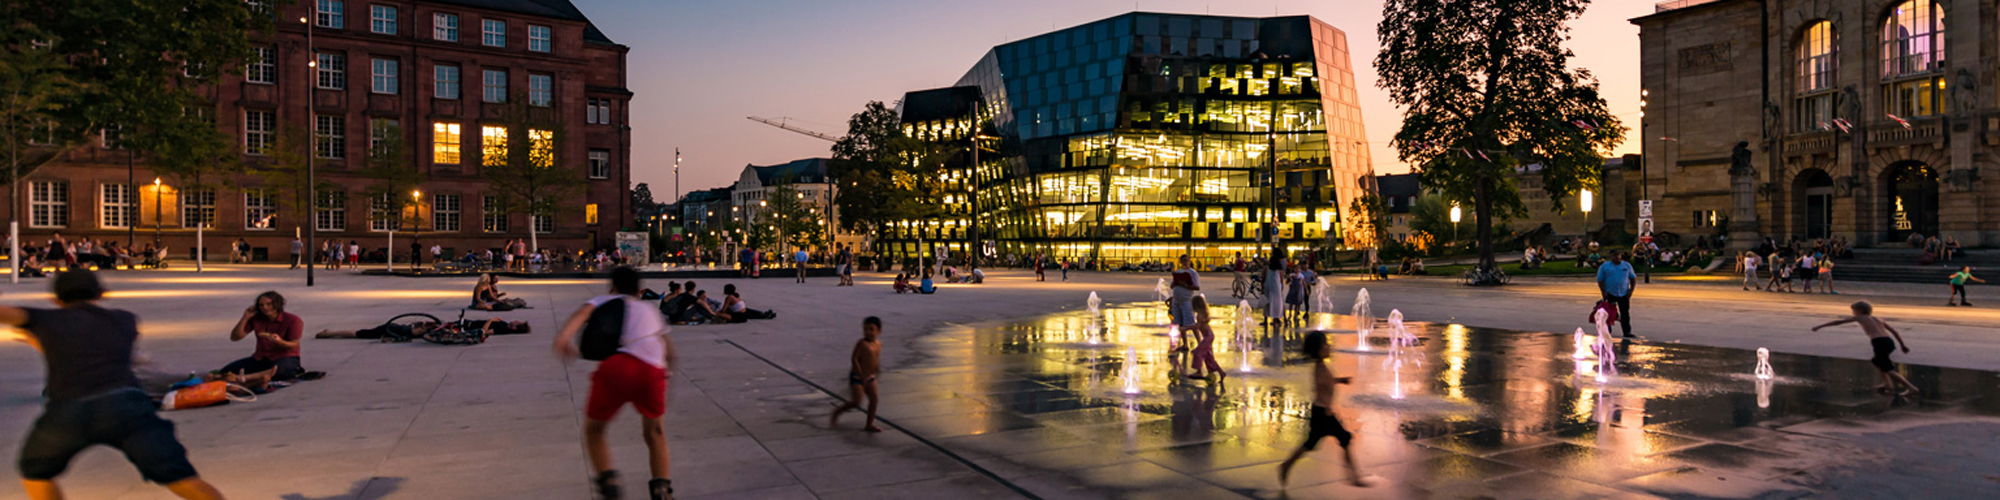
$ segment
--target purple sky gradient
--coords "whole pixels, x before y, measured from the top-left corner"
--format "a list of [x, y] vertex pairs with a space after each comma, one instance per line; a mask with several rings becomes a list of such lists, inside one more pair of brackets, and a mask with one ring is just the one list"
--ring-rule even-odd
[[[745, 163], [772, 164], [828, 154], [830, 143], [746, 120], [744, 116], [790, 117], [793, 125], [835, 135], [845, 133], [845, 120], [869, 100], [894, 101], [906, 91], [951, 85], [994, 45], [1137, 10], [1159, 12], [1245, 16], [1312, 15], [1348, 33], [1365, 124], [1377, 173], [1408, 172], [1387, 144], [1399, 126], [1399, 112], [1375, 84], [1376, 26], [1381, 18], [1381, 0], [736, 0], [574, 0], [614, 40], [630, 46], [628, 86], [636, 93], [632, 111], [634, 181], [649, 183], [657, 201], [672, 202], [674, 148], [682, 149], [682, 192], [725, 186], [736, 179]], [[1653, 12], [1653, 2], [1641, 0], [1598, 0], [1572, 26], [1573, 66], [1589, 69], [1598, 77], [1614, 114], [1634, 129], [1638, 120], [1638, 29], [1626, 20]], [[1617, 152], [1638, 152], [1636, 129]]]

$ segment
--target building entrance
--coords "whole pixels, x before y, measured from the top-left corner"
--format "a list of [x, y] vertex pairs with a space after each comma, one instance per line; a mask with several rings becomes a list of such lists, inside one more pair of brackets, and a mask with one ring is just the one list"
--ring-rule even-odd
[[1884, 175], [1885, 204], [1882, 216], [1887, 218], [1887, 241], [1900, 241], [1908, 238], [1913, 234], [1930, 236], [1938, 234], [1939, 185], [1935, 171], [1928, 166], [1920, 163], [1903, 163], [1891, 167]]

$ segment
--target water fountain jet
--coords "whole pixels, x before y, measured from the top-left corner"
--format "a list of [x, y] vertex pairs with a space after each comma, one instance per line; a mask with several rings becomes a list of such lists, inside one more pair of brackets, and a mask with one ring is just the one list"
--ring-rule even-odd
[[1138, 385], [1138, 375], [1134, 365], [1134, 359], [1136, 356], [1136, 350], [1133, 346], [1128, 346], [1127, 352], [1124, 358], [1121, 370], [1124, 384], [1123, 391], [1125, 395], [1136, 395], [1140, 393]]
[[1357, 338], [1356, 350], [1365, 352], [1372, 350], [1367, 339], [1372, 330], [1374, 319], [1372, 315], [1370, 294], [1365, 287], [1358, 291], [1351, 313], [1354, 319]]
[[1091, 291], [1086, 302], [1088, 310], [1093, 316], [1101, 313], [1102, 301], [1096, 291]]
[[1756, 350], [1758, 361], [1754, 373], [1757, 379], [1762, 380], [1770, 380], [1774, 379], [1774, 375], [1772, 367], [1769, 361], [1770, 352], [1767, 348], [1761, 347]]

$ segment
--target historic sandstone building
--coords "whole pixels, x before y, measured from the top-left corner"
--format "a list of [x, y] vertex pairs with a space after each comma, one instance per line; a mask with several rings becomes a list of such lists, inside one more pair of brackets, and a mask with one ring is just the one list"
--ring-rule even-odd
[[[1996, 92], [1996, 63], [2000, 63], [2000, 6], [1992, 0], [1684, 0], [1660, 4], [1658, 13], [1631, 20], [1641, 28], [1643, 86], [1647, 102], [1642, 131], [1647, 159], [1645, 189], [1657, 202], [1654, 214], [1659, 231], [1712, 235], [1725, 228], [1739, 235], [1810, 238], [1842, 236], [1862, 245], [1902, 242], [1912, 234], [1953, 236], [1969, 247], [2000, 245], [2000, 92]], [[1752, 158], [1739, 189], [1732, 186], [1731, 149], [1745, 141]], [[1734, 195], [1741, 195], [1742, 209], [1734, 214]]]

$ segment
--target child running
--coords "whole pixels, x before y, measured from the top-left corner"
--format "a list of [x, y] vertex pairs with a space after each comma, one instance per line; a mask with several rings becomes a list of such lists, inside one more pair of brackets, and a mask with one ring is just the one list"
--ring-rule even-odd
[[1957, 272], [1950, 276], [1951, 291], [1952, 295], [1948, 299], [1947, 306], [1973, 306], [1966, 300], [1970, 297], [1966, 294], [1965, 286], [1967, 281], [1984, 283], [1984, 280], [1973, 276], [1969, 266], [1964, 266]]
[[1852, 322], [1860, 325], [1870, 341], [1874, 356], [1870, 360], [1880, 372], [1882, 384], [1877, 387], [1877, 391], [1885, 394], [1895, 390], [1897, 386], [1904, 388], [1896, 393], [1903, 397], [1919, 391], [1909, 380], [1896, 370], [1896, 366], [1890, 357], [1900, 343], [1903, 354], [1909, 353], [1909, 349], [1897, 330], [1879, 318], [1872, 315], [1872, 305], [1864, 300], [1851, 304], [1852, 316], [1813, 327], [1812, 331]]
[[19, 473], [29, 499], [62, 499], [63, 493], [55, 482], [78, 453], [99, 444], [119, 448], [147, 481], [160, 484], [179, 497], [191, 499], [220, 499], [223, 495], [197, 475], [174, 431], [174, 424], [157, 416], [157, 404], [144, 393], [132, 368], [137, 337], [137, 316], [127, 311], [104, 308], [97, 303], [105, 291], [93, 272], [75, 269], [57, 275], [52, 284], [58, 310], [0, 306], [0, 324], [17, 327], [27, 335], [23, 340], [43, 353], [47, 371], [45, 408], [23, 441], [18, 460]]
[[1352, 382], [1350, 377], [1335, 377], [1330, 360], [1332, 349], [1323, 333], [1313, 332], [1306, 335], [1302, 348], [1303, 353], [1313, 359], [1313, 397], [1309, 422], [1309, 434], [1299, 448], [1281, 464], [1279, 474], [1281, 489], [1288, 480], [1290, 471], [1298, 459], [1315, 449], [1322, 438], [1332, 437], [1341, 445], [1344, 460], [1352, 485], [1366, 487], [1372, 484], [1360, 475], [1349, 447], [1352, 437], [1331, 409], [1334, 398], [1334, 384], [1346, 384]]
[[579, 345], [573, 341], [592, 321], [594, 311], [616, 301], [623, 318], [614, 319], [607, 313], [602, 321], [614, 321], [620, 333], [617, 352], [600, 362], [591, 377], [591, 386], [585, 411], [584, 439], [598, 494], [605, 499], [621, 498], [622, 489], [612, 462], [606, 434], [610, 421], [623, 406], [629, 402], [642, 417], [642, 438], [648, 449], [653, 479], [648, 484], [652, 500], [671, 499], [670, 456], [662, 419], [666, 410], [666, 391], [671, 363], [676, 359], [667, 324], [654, 306], [639, 299], [641, 275], [630, 267], [616, 267], [609, 272], [611, 294], [591, 298], [570, 316], [554, 340], [554, 350], [563, 360], [579, 356]]
[[1184, 332], [1184, 336], [1197, 343], [1192, 354], [1191, 368], [1195, 373], [1189, 378], [1206, 379], [1212, 375], [1218, 384], [1227, 376], [1213, 356], [1213, 343], [1216, 336], [1210, 324], [1211, 320], [1209, 305], [1203, 295], [1196, 295], [1192, 300], [1195, 322], [1195, 326]]
[[856, 342], [851, 357], [851, 366], [848, 378], [851, 394], [849, 401], [835, 409], [829, 417], [829, 427], [837, 426], [839, 418], [844, 412], [859, 408], [864, 395], [867, 400], [866, 414], [867, 418], [864, 429], [868, 432], [882, 432], [875, 424], [879, 399], [877, 388], [877, 377], [880, 371], [881, 344], [879, 340], [881, 321], [878, 317], [870, 316], [863, 320], [863, 337]]

